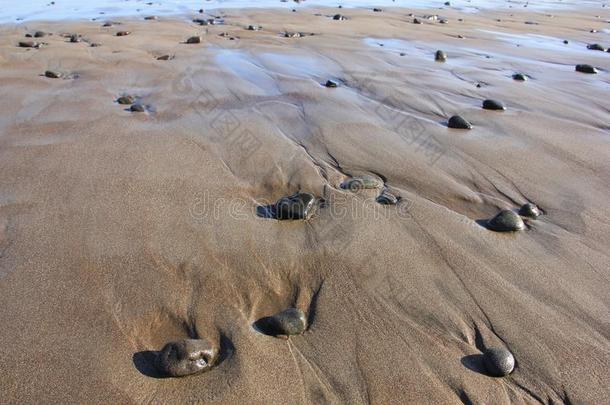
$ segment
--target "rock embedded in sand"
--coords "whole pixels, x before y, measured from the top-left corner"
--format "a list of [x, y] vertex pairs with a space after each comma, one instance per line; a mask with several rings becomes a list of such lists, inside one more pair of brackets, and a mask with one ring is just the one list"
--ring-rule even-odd
[[120, 31], [116, 33], [116, 37], [117, 35], [118, 37], [130, 35], [132, 33], [129, 31]]
[[144, 17], [144, 20], [158, 20], [158, 17], [156, 16], [148, 16]]
[[174, 377], [182, 377], [207, 371], [214, 367], [218, 359], [218, 350], [204, 340], [200, 339], [184, 339], [182, 340], [167, 343], [157, 355], [155, 362], [155, 366], [159, 372], [165, 376]]
[[36, 38], [41, 38], [46, 36], [47, 34], [45, 32], [41, 31], [36, 31], [33, 36]]
[[327, 80], [326, 84], [325, 82], [325, 87], [330, 88], [334, 88], [338, 87], [338, 83], [332, 80]]
[[525, 225], [521, 217], [514, 212], [510, 210], [503, 210], [491, 219], [487, 221], [487, 225], [489, 229], [498, 232], [511, 232], [520, 231], [525, 229]]
[[594, 67], [590, 65], [586, 64], [578, 64], [577, 66], [576, 64], [575, 70], [578, 72], [589, 74], [597, 74], [598, 72], [598, 70]]
[[309, 218], [316, 200], [313, 194], [304, 192], [300, 192], [290, 196], [284, 197], [278, 200], [275, 205], [275, 218], [279, 220], [305, 220]]
[[447, 60], [447, 56], [445, 52], [441, 50], [437, 50], [435, 54], [435, 61], [440, 62], [444, 62]]
[[519, 213], [522, 216], [532, 218], [536, 218], [540, 216], [541, 215], [541, 211], [539, 209], [535, 204], [531, 203], [526, 203], [520, 208]]
[[468, 130], [472, 129], [472, 124], [470, 123], [464, 118], [458, 115], [456, 115], [451, 117], [448, 121], [448, 126], [449, 128], [458, 129], [468, 129]]
[[20, 41], [18, 44], [19, 47], [24, 48], [39, 48], [40, 46], [41, 45], [37, 42], [31, 41]]
[[398, 198], [385, 189], [376, 199], [376, 202], [383, 205], [396, 205], [398, 202]]
[[587, 49], [592, 50], [605, 52], [607, 50], [602, 45], [595, 43], [596, 44], [591, 44], [587, 45]]
[[341, 188], [346, 189], [353, 191], [358, 191], [364, 189], [377, 189], [383, 187], [383, 182], [377, 178], [366, 176], [356, 177], [350, 179], [346, 181], [341, 184]]
[[201, 36], [192, 36], [194, 37], [190, 37], [186, 40], [186, 44], [198, 44], [202, 42], [202, 40]]
[[63, 76], [63, 74], [62, 73], [48, 70], [43, 74], [48, 78], [54, 78], [52, 79], [62, 78]]
[[131, 105], [130, 110], [132, 112], [145, 112], [145, 108], [142, 104], [136, 103]]
[[333, 20], [344, 21], [342, 20], [346, 20], [348, 19], [344, 16], [340, 14], [336, 14], [333, 16]]
[[173, 56], [171, 55], [164, 55], [157, 57], [157, 60], [163, 61], [167, 61], [173, 59]]
[[130, 105], [134, 103], [135, 102], [135, 98], [133, 96], [127, 95], [126, 95], [119, 97], [117, 100], [118, 103], [122, 105]]
[[516, 73], [514, 74], [513, 74], [512, 78], [517, 81], [527, 81], [528, 79], [528, 78], [525, 74], [521, 73]]
[[515, 364], [515, 360], [513, 354], [509, 350], [502, 348], [490, 348], [485, 351], [483, 357], [485, 367], [489, 375], [496, 377], [503, 377], [509, 375], [514, 370]]
[[254, 31], [259, 31], [262, 27], [255, 25], [248, 25], [247, 30]]
[[487, 99], [483, 101], [483, 106], [482, 104], [483, 109], [490, 110], [506, 110], [506, 108], [503, 103], [497, 100], [489, 99]]
[[69, 42], [74, 43], [82, 42], [81, 41], [80, 35], [76, 34], [72, 34], [70, 37]]
[[414, 18], [413, 20], [413, 24], [422, 24], [422, 23], [418, 18]]
[[289, 308], [267, 318], [266, 317], [265, 333], [276, 336], [288, 336], [299, 335], [305, 332], [307, 328], [307, 319], [304, 313], [300, 309], [294, 308]]

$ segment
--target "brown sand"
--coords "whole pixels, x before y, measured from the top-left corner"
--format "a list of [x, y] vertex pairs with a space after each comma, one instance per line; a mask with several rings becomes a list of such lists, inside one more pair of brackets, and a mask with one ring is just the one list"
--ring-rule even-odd
[[[293, 12], [228, 10], [225, 26], [209, 26], [199, 46], [178, 43], [207, 29], [184, 20], [125, 21], [119, 26], [103, 29], [100, 23], [37, 23], [0, 27], [0, 231], [0, 402], [95, 403], [488, 403], [607, 403], [610, 398], [610, 280], [609, 85], [610, 53], [577, 50], [592, 41], [610, 45], [609, 35], [588, 30], [607, 28], [598, 9], [549, 15], [499, 12], [464, 14], [448, 11], [449, 24], [412, 24], [407, 10], [341, 10], [350, 20], [333, 22], [332, 9]], [[174, 338], [200, 336], [221, 346], [223, 361], [209, 373], [178, 380], [147, 377], [147, 354]], [[256, 207], [301, 189], [327, 200], [310, 221], [281, 222], [256, 216]], [[312, 323], [306, 334], [283, 341], [255, 332], [252, 322], [293, 305], [307, 312]], [[504, 208], [514, 209], [531, 200], [546, 213], [515, 236], [491, 232], [477, 223]], [[349, 175], [378, 175], [403, 199], [397, 208], [372, 203], [373, 193], [353, 193], [338, 187]], [[488, 346], [509, 347], [518, 365], [511, 377], [487, 378], [471, 359]], [[480, 29], [545, 35], [572, 42], [565, 51], [541, 49], [500, 40]], [[40, 50], [23, 50], [15, 45], [36, 28], [54, 33]], [[149, 113], [130, 113], [113, 101], [125, 92], [140, 96]], [[476, 126], [472, 131], [448, 130], [443, 122], [459, 112]], [[407, 40], [403, 56], [389, 45], [371, 47], [364, 38]], [[509, 106], [506, 112], [483, 111], [479, 106], [484, 98], [497, 98]], [[70, 43], [58, 34], [78, 32], [101, 47]], [[597, 76], [573, 72], [576, 63], [590, 63], [603, 69]], [[40, 76], [48, 69], [79, 75], [75, 79], [50, 79]], [[280, 31], [316, 32], [311, 38], [281, 38]], [[445, 65], [432, 61], [437, 48], [450, 56]], [[320, 86], [329, 78], [344, 80], [336, 90]], [[523, 84], [510, 78], [516, 70], [533, 77]], [[245, 31], [247, 24], [262, 24], [263, 31]], [[172, 61], [156, 61], [163, 54], [176, 55]]]

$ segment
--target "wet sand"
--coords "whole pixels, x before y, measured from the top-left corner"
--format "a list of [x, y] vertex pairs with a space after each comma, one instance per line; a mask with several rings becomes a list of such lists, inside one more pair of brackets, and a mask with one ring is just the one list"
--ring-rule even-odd
[[[609, 133], [610, 53], [585, 49], [590, 42], [610, 46], [606, 8], [552, 13], [487, 11], [475, 14], [443, 9], [448, 25], [421, 18], [435, 10], [384, 9], [383, 13], [364, 9], [226, 10], [223, 25], [200, 26], [185, 18], [151, 20], [117, 19], [121, 23], [108, 28], [97, 22], [36, 22], [0, 26], [0, 320], [0, 378], [3, 402], [228, 403], [607, 403], [610, 396]], [[210, 372], [183, 378], [156, 378], [151, 359], [167, 342], [182, 338], [204, 338], [220, 351], [220, 360]], [[278, 221], [261, 215], [261, 207], [301, 190], [318, 196], [316, 213], [306, 221]], [[303, 335], [282, 339], [259, 333], [252, 324], [292, 306], [307, 314], [309, 327]], [[528, 201], [537, 204], [544, 214], [516, 234], [495, 233], [483, 223], [502, 209], [517, 209]], [[514, 354], [517, 369], [507, 378], [489, 378], [481, 367], [480, 355], [486, 347], [505, 347]], [[401, 200], [394, 206], [375, 203], [379, 190], [349, 190], [340, 185], [354, 176], [372, 176]], [[54, 34], [32, 40], [48, 43], [37, 50], [16, 47], [37, 29]], [[447, 119], [458, 113], [474, 125], [470, 131], [446, 128]], [[146, 112], [133, 112], [115, 100], [129, 94]], [[485, 98], [503, 101], [507, 111], [482, 110]], [[576, 63], [598, 67], [596, 76], [575, 72]], [[439, 48], [448, 54], [445, 64], [433, 61]], [[315, 33], [298, 38], [283, 38], [285, 32]], [[200, 44], [183, 44], [187, 37], [202, 35]], [[530, 76], [524, 83], [511, 79], [517, 71]], [[73, 43], [63, 34], [81, 34], [81, 42]], [[61, 73], [62, 78], [43, 77], [47, 70]], [[425, 23], [413, 25], [410, 11]], [[324, 87], [327, 80], [336, 81], [337, 88]], [[330, 18], [339, 11], [346, 21]]]

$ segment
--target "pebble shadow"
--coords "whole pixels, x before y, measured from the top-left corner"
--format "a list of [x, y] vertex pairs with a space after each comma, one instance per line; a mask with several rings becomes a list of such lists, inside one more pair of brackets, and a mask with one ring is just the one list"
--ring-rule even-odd
[[461, 358], [461, 362], [465, 367], [474, 372], [485, 375], [487, 376], [484, 364], [484, 356], [481, 354], [474, 354], [472, 355], [468, 355]]

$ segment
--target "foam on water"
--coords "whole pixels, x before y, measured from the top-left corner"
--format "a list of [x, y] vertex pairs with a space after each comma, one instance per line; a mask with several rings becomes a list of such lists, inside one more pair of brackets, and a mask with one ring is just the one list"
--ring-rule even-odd
[[[149, 15], [186, 15], [201, 9], [210, 10], [222, 8], [282, 8], [287, 9], [317, 6], [335, 7], [339, 5], [346, 7], [388, 7], [429, 8], [436, 9], [445, 7], [443, 0], [310, 0], [300, 3], [291, 1], [271, 0], [159, 0], [155, 1], [145, 0], [55, 0], [52, 5], [50, 0], [0, 0], [0, 23], [40, 20], [89, 19], [96, 18], [100, 19], [114, 17], [133, 17]], [[481, 0], [477, 1], [467, 0], [453, 0], [450, 7], [472, 12], [488, 8], [506, 8], [530, 10], [535, 9], [551, 9], [590, 6], [599, 6], [599, 1], [591, 0], [576, 1], [548, 0]]]

